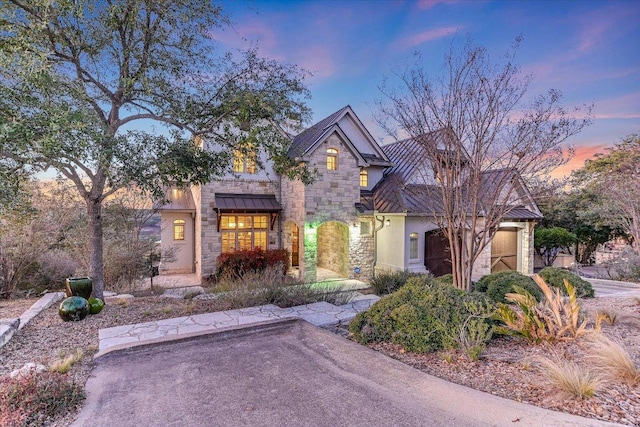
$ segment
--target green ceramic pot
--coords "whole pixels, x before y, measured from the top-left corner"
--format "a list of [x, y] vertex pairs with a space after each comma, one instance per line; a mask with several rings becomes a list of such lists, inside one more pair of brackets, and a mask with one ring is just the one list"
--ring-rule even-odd
[[73, 278], [68, 278], [65, 280], [66, 288], [66, 293], [67, 297], [76, 296], [82, 297], [87, 300], [91, 297], [92, 289], [92, 279], [88, 277], [75, 277]]
[[84, 319], [88, 315], [89, 311], [89, 306], [88, 302], [85, 298], [78, 296], [72, 296], [63, 300], [59, 308], [59, 316], [65, 321], [79, 321]]
[[89, 306], [89, 314], [94, 315], [94, 314], [98, 314], [104, 307], [104, 302], [100, 299], [92, 297], [88, 300]]

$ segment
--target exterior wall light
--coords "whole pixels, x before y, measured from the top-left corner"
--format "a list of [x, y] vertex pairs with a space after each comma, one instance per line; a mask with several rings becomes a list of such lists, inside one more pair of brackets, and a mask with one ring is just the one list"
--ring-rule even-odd
[[390, 219], [386, 219], [385, 224], [386, 227], [390, 227], [391, 226], [391, 222]]

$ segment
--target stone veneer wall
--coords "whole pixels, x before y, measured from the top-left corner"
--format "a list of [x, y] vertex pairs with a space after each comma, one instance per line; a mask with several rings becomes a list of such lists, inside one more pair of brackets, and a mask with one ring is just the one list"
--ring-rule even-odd
[[[360, 169], [354, 156], [335, 132], [315, 150], [308, 162], [307, 166], [311, 169], [318, 169], [318, 175], [316, 181], [305, 188], [304, 197], [304, 219], [305, 223], [304, 242], [304, 280], [310, 282], [315, 281], [316, 277], [315, 267], [318, 255], [317, 240], [318, 225], [331, 221], [339, 221], [350, 227], [353, 224], [360, 224], [355, 204], [360, 198], [359, 177]], [[337, 170], [331, 171], [326, 169], [326, 152], [327, 148], [334, 148], [338, 150], [338, 165]], [[353, 259], [354, 253], [349, 244], [350, 251], [347, 262], [348, 267], [360, 262]]]
[[317, 248], [317, 266], [329, 269], [344, 276], [348, 276], [349, 258], [349, 227], [342, 223], [333, 221], [322, 224], [318, 229]]
[[[351, 234], [349, 244], [349, 277], [361, 280], [371, 279], [374, 274], [374, 263], [375, 243], [373, 234], [374, 232], [375, 222], [373, 217], [361, 216], [357, 227], [351, 228]], [[360, 222], [370, 222], [370, 233], [366, 235], [360, 235]], [[356, 266], [360, 270], [360, 274], [355, 272]]]
[[[239, 179], [235, 180], [217, 181], [201, 187], [200, 216], [199, 220], [201, 224], [199, 233], [202, 251], [200, 260], [196, 260], [201, 266], [200, 273], [202, 278], [215, 273], [216, 267], [216, 258], [221, 254], [221, 235], [217, 231], [217, 214], [215, 210], [215, 193], [250, 194], [275, 194], [277, 200], [280, 201], [280, 186], [278, 182], [261, 180], [248, 180]], [[273, 247], [269, 243], [274, 242], [275, 247], [280, 248], [280, 234], [279, 221], [275, 221], [274, 230], [268, 229], [268, 247]]]

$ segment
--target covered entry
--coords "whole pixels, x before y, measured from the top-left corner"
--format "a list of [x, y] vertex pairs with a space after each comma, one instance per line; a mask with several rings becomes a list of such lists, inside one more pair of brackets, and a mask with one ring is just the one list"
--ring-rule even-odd
[[491, 272], [510, 271], [518, 271], [519, 262], [518, 255], [518, 228], [514, 227], [505, 227], [498, 230], [492, 240], [491, 245]]
[[345, 223], [334, 221], [321, 224], [318, 228], [317, 235], [317, 267], [329, 270], [343, 277], [348, 277], [349, 273], [348, 267], [349, 263], [349, 228]]
[[438, 229], [426, 232], [425, 235], [425, 252], [424, 265], [433, 275], [437, 277], [452, 273], [452, 269], [450, 249], [448, 238], [443, 232], [444, 231]]

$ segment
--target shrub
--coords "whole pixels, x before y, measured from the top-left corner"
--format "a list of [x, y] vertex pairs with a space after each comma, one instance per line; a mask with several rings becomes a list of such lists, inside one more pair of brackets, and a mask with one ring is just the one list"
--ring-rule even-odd
[[36, 426], [45, 425], [46, 419], [71, 410], [81, 403], [85, 397], [81, 386], [75, 384], [65, 375], [52, 372], [45, 372], [16, 378], [0, 377], [0, 426]]
[[633, 249], [629, 248], [622, 251], [611, 260], [604, 263], [603, 264], [610, 278], [617, 280], [636, 282], [640, 282], [640, 256], [634, 253]]
[[378, 273], [371, 279], [369, 283], [375, 294], [380, 295], [380, 296], [389, 294], [403, 287], [409, 279], [418, 275], [418, 274], [405, 271], [387, 271]]
[[540, 303], [526, 290], [516, 287], [516, 293], [506, 294], [506, 299], [516, 306], [500, 303], [495, 317], [505, 325], [497, 327], [495, 332], [523, 337], [531, 342], [538, 343], [544, 341], [551, 341], [575, 339], [587, 332], [586, 325], [586, 320], [581, 322], [580, 308], [577, 302], [576, 291], [568, 281], [564, 281], [565, 289], [569, 298], [565, 298], [560, 290], [556, 288], [552, 289], [540, 276], [535, 275], [534, 280], [544, 295], [544, 299]]
[[576, 291], [576, 296], [580, 298], [590, 298], [594, 297], [594, 290], [591, 284], [577, 275], [567, 270], [554, 267], [547, 267], [539, 272], [539, 275], [550, 285], [559, 289], [564, 292], [564, 287], [563, 285], [565, 278]]
[[59, 289], [64, 287], [64, 280], [75, 275], [76, 270], [80, 267], [80, 264], [72, 258], [70, 254], [64, 251], [56, 250], [46, 252], [39, 257], [38, 268], [36, 273], [33, 277], [31, 286], [36, 288], [37, 294], [44, 289]]
[[534, 296], [535, 299], [540, 301], [542, 294], [533, 279], [518, 272], [512, 271], [503, 271], [483, 276], [479, 281], [475, 283], [473, 289], [476, 291], [486, 293], [493, 301], [501, 303], [506, 303], [505, 295], [514, 292], [516, 286], [527, 291]]
[[217, 257], [217, 276], [230, 275], [239, 276], [248, 272], [259, 272], [263, 271], [268, 267], [272, 267], [277, 266], [283, 275], [286, 275], [289, 263], [289, 255], [288, 251], [284, 249], [274, 250], [264, 250], [258, 248], [251, 250], [244, 250], [231, 253], [223, 253]]
[[[418, 353], [459, 348], [461, 333], [469, 334], [470, 327], [474, 329], [471, 335], [482, 341], [489, 339], [490, 334], [480, 332], [484, 329], [483, 324], [488, 322], [486, 318], [493, 309], [490, 303], [484, 298], [476, 294], [471, 294], [426, 277], [414, 277], [407, 281], [406, 285], [397, 291], [381, 299], [368, 310], [357, 315], [350, 325], [350, 330], [358, 341], [364, 344], [372, 342], [392, 342], [402, 345], [406, 350]], [[469, 310], [471, 304], [476, 304], [485, 311], [482, 315]]]

